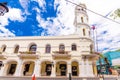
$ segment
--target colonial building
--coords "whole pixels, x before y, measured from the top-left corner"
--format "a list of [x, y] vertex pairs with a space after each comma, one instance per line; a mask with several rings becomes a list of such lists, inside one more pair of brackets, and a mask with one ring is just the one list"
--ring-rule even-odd
[[97, 75], [96, 61], [97, 57], [96, 55], [92, 53], [94, 50], [94, 43], [90, 35], [90, 27], [88, 24], [88, 16], [86, 10], [86, 6], [83, 4], [79, 4], [79, 6], [76, 6], [75, 9], [75, 20], [74, 18], [75, 33], [71, 34], [72, 35], [52, 36], [48, 36], [22, 37], [16, 37], [4, 38], [0, 38], [0, 76], [31, 76], [34, 74], [38, 77], [42, 77], [46, 76], [51, 77], [65, 76], [68, 77], [71, 72], [72, 77], [73, 76], [82, 77], [93, 77]]

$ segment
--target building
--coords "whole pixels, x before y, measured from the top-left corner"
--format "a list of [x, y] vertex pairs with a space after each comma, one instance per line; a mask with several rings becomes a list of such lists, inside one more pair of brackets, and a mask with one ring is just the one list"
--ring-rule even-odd
[[46, 76], [51, 77], [64, 76], [68, 77], [71, 72], [72, 76], [83, 77], [93, 77], [97, 75], [97, 71], [96, 64], [97, 57], [94, 53], [93, 55], [94, 47], [94, 43], [90, 35], [90, 27], [88, 24], [88, 17], [85, 4], [79, 4], [79, 6], [76, 6], [75, 11], [75, 16], [74, 25], [76, 30], [74, 31], [76, 32], [70, 35], [58, 36], [49, 36], [25, 37], [16, 37], [4, 38], [0, 38], [0, 64], [1, 62], [0, 69], [0, 76], [31, 76], [34, 74], [38, 77]]

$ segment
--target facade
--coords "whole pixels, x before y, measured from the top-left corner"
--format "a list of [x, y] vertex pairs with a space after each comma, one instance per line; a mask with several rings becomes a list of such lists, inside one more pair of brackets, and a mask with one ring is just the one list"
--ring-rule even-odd
[[71, 34], [72, 35], [58, 36], [49, 36], [25, 37], [18, 37], [4, 38], [0, 38], [0, 64], [1, 62], [0, 69], [0, 76], [31, 76], [35, 73], [36, 77], [42, 77], [46, 76], [51, 77], [64, 76], [68, 77], [71, 72], [72, 76], [83, 77], [93, 77], [97, 75], [97, 71], [96, 64], [97, 56], [91, 52], [95, 51], [94, 50], [94, 46], [93, 48], [94, 43], [90, 35], [90, 27], [88, 24], [88, 16], [86, 10], [86, 6], [83, 4], [79, 4], [79, 6], [76, 6], [75, 11], [75, 16], [74, 25], [76, 29], [75, 33]]

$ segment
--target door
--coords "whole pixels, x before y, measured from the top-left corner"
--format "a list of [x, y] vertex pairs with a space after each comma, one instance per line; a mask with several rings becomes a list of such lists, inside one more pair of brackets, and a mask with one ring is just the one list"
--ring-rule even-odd
[[66, 71], [67, 69], [66, 64], [60, 64], [60, 68], [61, 76], [66, 76]]
[[16, 64], [11, 64], [10, 67], [8, 74], [9, 74], [13, 75], [15, 72], [16, 68]]
[[51, 68], [52, 70], [51, 64], [46, 64], [46, 75], [49, 76], [51, 75]]

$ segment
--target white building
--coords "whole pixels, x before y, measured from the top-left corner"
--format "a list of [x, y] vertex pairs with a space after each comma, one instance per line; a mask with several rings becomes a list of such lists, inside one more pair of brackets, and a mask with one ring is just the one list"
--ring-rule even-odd
[[40, 37], [42, 36], [34, 37], [22, 37], [4, 38], [0, 38], [0, 61], [5, 65], [1, 65], [0, 74], [0, 76], [30, 76], [34, 74], [38, 77], [46, 76], [51, 77], [64, 76], [68, 77], [69, 73], [73, 74], [72, 75], [72, 76], [83, 77], [93, 77], [98, 74], [97, 73], [96, 62], [97, 56], [94, 54], [91, 53], [94, 51], [93, 47], [94, 43], [90, 35], [90, 27], [88, 24], [88, 16], [86, 10], [86, 6], [83, 4], [79, 4], [79, 6], [76, 6], [75, 11], [75, 16], [74, 25], [76, 29], [74, 34], [62, 36], [49, 36], [51, 37], [46, 36]]

